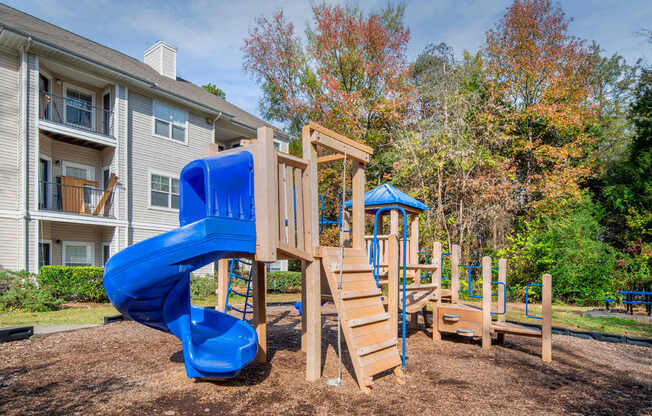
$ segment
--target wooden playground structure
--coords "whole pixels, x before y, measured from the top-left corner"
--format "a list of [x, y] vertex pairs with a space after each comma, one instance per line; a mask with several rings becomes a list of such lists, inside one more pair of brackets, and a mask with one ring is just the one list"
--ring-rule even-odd
[[[267, 361], [266, 314], [266, 264], [280, 259], [299, 260], [302, 265], [302, 306], [301, 347], [306, 355], [306, 380], [315, 381], [321, 377], [322, 359], [321, 347], [322, 331], [321, 302], [327, 299], [335, 304], [357, 381], [362, 391], [368, 391], [375, 375], [392, 369], [399, 383], [403, 382], [402, 358], [398, 333], [399, 312], [412, 315], [412, 325], [417, 325], [419, 312], [433, 317], [433, 340], [439, 340], [442, 332], [452, 332], [469, 336], [482, 336], [482, 348], [489, 348], [493, 333], [501, 340], [505, 333], [543, 337], [543, 360], [550, 361], [551, 318], [550, 307], [550, 275], [543, 276], [543, 331], [504, 322], [504, 315], [499, 315], [495, 323], [491, 318], [491, 283], [483, 285], [482, 309], [459, 303], [459, 246], [453, 246], [451, 257], [451, 290], [442, 290], [441, 244], [437, 242], [433, 245], [430, 264], [419, 264], [419, 210], [409, 205], [365, 206], [366, 166], [373, 152], [371, 148], [310, 121], [302, 130], [303, 158], [298, 158], [275, 150], [273, 144], [273, 129], [258, 128], [257, 140], [242, 141], [240, 147], [231, 151], [249, 150], [254, 156], [254, 194], [256, 213], [256, 255], [251, 259], [252, 323], [256, 329], [259, 343], [257, 361]], [[339, 160], [351, 161], [351, 215], [342, 215], [342, 221], [351, 233], [341, 233], [339, 247], [321, 246], [318, 197], [318, 166]], [[225, 310], [229, 284], [229, 259], [221, 259], [218, 266], [218, 310]], [[389, 234], [365, 235], [365, 213], [389, 218]], [[491, 259], [486, 256], [483, 260], [483, 282], [491, 282]], [[404, 215], [403, 238], [399, 240], [399, 212]], [[506, 262], [502, 259], [499, 279], [506, 280]], [[431, 282], [420, 283], [422, 270], [432, 277]], [[498, 294], [498, 304], [504, 304], [504, 292]], [[405, 319], [403, 319], [403, 351], [405, 351]], [[406, 236], [410, 215], [410, 237]]]

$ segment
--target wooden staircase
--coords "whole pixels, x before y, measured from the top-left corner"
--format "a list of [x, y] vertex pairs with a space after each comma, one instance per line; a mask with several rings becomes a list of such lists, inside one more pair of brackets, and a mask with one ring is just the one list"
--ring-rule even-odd
[[385, 371], [393, 369], [399, 383], [402, 383], [401, 359], [398, 348], [397, 329], [390, 327], [390, 315], [386, 311], [381, 300], [382, 292], [376, 285], [366, 251], [362, 249], [345, 248], [343, 254], [341, 305], [338, 301], [338, 284], [340, 276], [340, 249], [336, 247], [322, 247], [322, 265], [327, 284], [342, 320], [342, 331], [350, 353], [356, 377], [362, 390], [367, 392], [372, 384], [373, 376]]

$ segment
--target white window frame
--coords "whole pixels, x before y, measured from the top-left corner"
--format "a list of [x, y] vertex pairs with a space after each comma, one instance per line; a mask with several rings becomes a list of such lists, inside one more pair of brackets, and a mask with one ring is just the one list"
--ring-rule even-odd
[[95, 266], [95, 255], [94, 250], [95, 244], [90, 242], [74, 241], [62, 241], [62, 265], [67, 266], [66, 259], [66, 250], [68, 246], [86, 246], [88, 250], [88, 254], [91, 256], [88, 258], [90, 266], [91, 267]]
[[63, 98], [62, 96], [63, 103], [63, 118], [65, 123], [73, 125], [75, 124], [67, 121], [67, 110], [66, 105], [67, 95], [68, 89], [76, 90], [83, 93], [90, 95], [92, 100], [91, 107], [91, 125], [90, 129], [95, 131], [96, 120], [96, 115], [97, 101], [96, 92], [87, 89], [74, 84], [63, 82]]
[[[158, 100], [152, 99], [152, 120], [151, 124], [152, 128], [152, 135], [159, 138], [163, 139], [179, 144], [187, 146], [188, 145], [189, 127], [189, 121], [190, 115], [188, 111], [176, 106], [168, 104]], [[156, 124], [155, 107], [158, 103], [167, 106], [176, 108], [186, 113], [185, 134], [184, 140], [183, 142], [176, 140], [171, 137], [172, 122], [168, 120], [164, 120], [160, 119], [159, 120], [169, 123], [170, 127], [169, 129], [170, 137], [160, 135], [156, 133]]]
[[[176, 179], [180, 181], [179, 177], [171, 173], [157, 170], [148, 170], [148, 186], [147, 190], [148, 196], [148, 208], [154, 210], [158, 210], [162, 211], [178, 213], [180, 209], [176, 208], [171, 208], [171, 201], [172, 189], [171, 180]], [[152, 175], [157, 175], [167, 177], [170, 179], [169, 187], [168, 200], [169, 207], [153, 206], [151, 201], [152, 185]], [[179, 197], [180, 195], [180, 189], [179, 191]]]
[[[40, 159], [46, 159], [49, 163], [49, 182], [54, 184], [54, 178], [53, 173], [54, 175], [53, 161], [51, 157], [46, 155], [42, 153], [39, 153], [39, 166], [40, 164]], [[47, 194], [46, 209], [49, 209], [53, 207], [53, 194], [52, 190], [48, 186]], [[37, 174], [38, 182], [40, 182], [40, 176], [38, 171]], [[40, 193], [40, 183], [38, 188]]]
[[42, 239], [38, 241], [37, 248], [37, 253], [38, 257], [37, 260], [37, 264], [40, 264], [40, 253], [41, 253], [40, 249], [40, 245], [43, 244], [49, 244], [49, 256], [50, 264], [51, 266], [53, 261], [52, 254], [52, 241], [48, 239]]
[[66, 176], [66, 167], [71, 167], [88, 170], [90, 172], [88, 181], [96, 181], [95, 176], [96, 178], [96, 170], [93, 166], [75, 162], [65, 161], [61, 161], [62, 171], [62, 176]]

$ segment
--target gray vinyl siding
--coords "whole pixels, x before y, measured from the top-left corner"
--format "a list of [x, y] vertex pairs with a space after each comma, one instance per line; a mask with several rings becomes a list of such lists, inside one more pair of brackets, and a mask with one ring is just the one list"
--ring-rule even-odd
[[20, 220], [9, 218], [0, 218], [0, 268], [12, 270], [16, 270], [20, 268], [18, 261], [18, 246], [16, 243], [16, 238], [20, 231], [19, 222]]
[[[130, 179], [128, 185], [128, 194], [132, 227], [132, 244], [179, 227], [178, 210], [167, 210], [150, 207], [150, 175], [152, 171], [178, 178], [183, 167], [191, 161], [206, 156], [209, 143], [213, 143], [213, 132], [212, 125], [208, 124], [205, 117], [189, 112], [187, 144], [170, 140], [153, 135], [153, 98], [129, 91], [129, 112], [128, 116], [130, 143], [129, 148], [129, 163]], [[213, 264], [195, 271], [199, 274], [213, 274]], [[166, 101], [165, 104], [174, 105]]]
[[189, 114], [188, 133], [188, 143], [186, 144], [163, 138], [153, 135], [153, 120], [152, 115], [153, 99], [130, 91], [129, 98], [129, 126], [131, 142], [130, 147], [130, 169], [131, 177], [129, 194], [132, 211], [132, 219], [137, 228], [139, 223], [160, 225], [171, 229], [178, 227], [178, 210], [163, 210], [149, 207], [150, 191], [149, 187], [151, 171], [166, 173], [170, 176], [178, 178], [183, 167], [191, 161], [206, 156], [209, 143], [213, 143], [213, 133], [212, 126], [206, 122], [206, 118], [192, 113]]
[[[0, 98], [0, 142], [2, 146], [2, 152], [0, 152], [0, 178], [2, 178], [2, 186], [0, 186], [0, 210], [8, 210], [17, 211], [19, 207], [19, 177], [20, 173], [19, 164], [19, 94], [20, 90], [19, 79], [19, 56], [0, 49]], [[12, 245], [16, 246], [14, 234]]]

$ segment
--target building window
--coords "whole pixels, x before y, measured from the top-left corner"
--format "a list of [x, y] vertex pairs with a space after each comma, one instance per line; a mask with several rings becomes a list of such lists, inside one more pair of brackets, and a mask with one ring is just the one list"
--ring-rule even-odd
[[154, 100], [154, 125], [153, 127], [155, 135], [167, 138], [184, 143], [186, 142], [187, 136], [188, 113], [184, 111]]
[[93, 125], [93, 95], [73, 88], [68, 87], [66, 90], [66, 99], [65, 122], [87, 129], [92, 129]]
[[151, 207], [157, 207], [177, 209], [179, 208], [179, 179], [157, 174], [151, 174]]
[[69, 266], [93, 266], [93, 252], [91, 243], [75, 242], [63, 242], [64, 259], [64, 265]]
[[103, 265], [107, 265], [106, 264], [109, 260], [111, 256], [110, 249], [110, 243], [104, 243], [103, 246]]
[[39, 243], [39, 270], [43, 266], [51, 264], [51, 242], [47, 241], [48, 242], [44, 241]]

